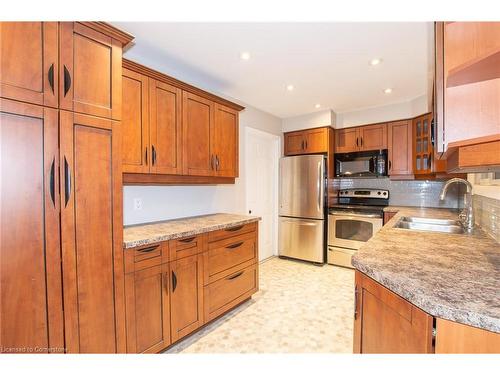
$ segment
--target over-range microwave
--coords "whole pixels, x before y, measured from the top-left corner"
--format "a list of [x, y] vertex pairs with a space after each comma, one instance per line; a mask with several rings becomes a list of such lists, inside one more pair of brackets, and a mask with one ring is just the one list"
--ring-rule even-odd
[[380, 177], [387, 176], [387, 149], [382, 150], [335, 154], [334, 158], [335, 160], [335, 177], [347, 177], [351, 178], [364, 177]]

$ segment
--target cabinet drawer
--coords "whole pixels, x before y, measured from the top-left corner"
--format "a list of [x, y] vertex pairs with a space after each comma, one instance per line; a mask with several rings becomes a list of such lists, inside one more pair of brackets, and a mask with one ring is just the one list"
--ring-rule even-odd
[[232, 272], [232, 267], [250, 265], [256, 262], [257, 256], [257, 240], [255, 232], [252, 232], [211, 243], [210, 242], [208, 252], [205, 253], [204, 271], [205, 285]]
[[204, 296], [205, 322], [211, 320], [235, 306], [249, 297], [258, 290], [258, 266], [255, 264], [239, 270], [229, 275], [210, 284], [204, 288]]
[[208, 241], [211, 242], [220, 240], [256, 230], [257, 226], [257, 222], [253, 222], [253, 223], [238, 225], [228, 228], [211, 232], [208, 233]]
[[125, 273], [128, 273], [159, 265], [169, 261], [168, 242], [162, 242], [160, 243], [150, 244], [124, 250], [124, 257]]
[[205, 245], [206, 241], [206, 234], [200, 234], [172, 240], [169, 241], [170, 251], [170, 260], [175, 260], [198, 254], [202, 252], [206, 247]]

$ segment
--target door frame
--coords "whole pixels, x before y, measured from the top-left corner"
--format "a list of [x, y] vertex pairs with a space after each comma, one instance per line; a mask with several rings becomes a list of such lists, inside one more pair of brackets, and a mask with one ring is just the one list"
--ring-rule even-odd
[[256, 135], [267, 138], [273, 141], [274, 144], [273, 163], [275, 167], [273, 182], [273, 193], [272, 202], [273, 210], [272, 217], [274, 229], [272, 233], [272, 253], [271, 257], [278, 255], [278, 212], [279, 176], [279, 160], [281, 156], [281, 143], [282, 137], [278, 135], [247, 126], [245, 126], [244, 136], [245, 144], [245, 170], [245, 188], [246, 192], [245, 197], [245, 212], [248, 213], [250, 209], [249, 204], [248, 183], [249, 159], [249, 150], [247, 146], [247, 140], [249, 135]]

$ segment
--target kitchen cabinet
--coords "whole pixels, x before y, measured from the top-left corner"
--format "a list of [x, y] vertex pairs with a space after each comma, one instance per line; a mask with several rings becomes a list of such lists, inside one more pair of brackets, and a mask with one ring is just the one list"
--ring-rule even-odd
[[239, 111], [244, 108], [158, 72], [128, 60], [123, 60], [123, 96], [124, 100], [123, 119], [123, 161], [124, 183], [129, 184], [166, 184], [233, 183], [238, 174], [239, 162]]
[[58, 22], [0, 22], [0, 36], [2, 43], [0, 58], [0, 97], [17, 100], [23, 102], [58, 108], [58, 70]]
[[408, 179], [413, 178], [413, 129], [411, 120], [404, 120], [402, 121], [392, 122], [388, 124], [388, 173], [391, 178], [395, 178]]
[[149, 132], [149, 78], [146, 76], [131, 70], [123, 68], [122, 84], [123, 88], [122, 137], [122, 168], [123, 172], [139, 173], [150, 173], [150, 160], [151, 156]]
[[[9, 232], [16, 238], [2, 237], [1, 261], [2, 271], [2, 324], [1, 347], [43, 348], [47, 351], [78, 353], [124, 352], [126, 348], [125, 333], [122, 234], [121, 155], [120, 122], [111, 120], [121, 116], [121, 48], [133, 39], [127, 34], [103, 22], [47, 23], [16, 23], [1, 23], [2, 41], [0, 52], [2, 59], [1, 96], [16, 100], [1, 99], [2, 153], [8, 153], [2, 160], [2, 224], [10, 227]], [[17, 210], [14, 214], [3, 207]], [[18, 233], [29, 233], [25, 238]], [[12, 132], [15, 123], [17, 132]]]
[[433, 353], [433, 317], [413, 305], [360, 272], [355, 271], [355, 300], [354, 323], [354, 353]]
[[203, 315], [203, 256], [198, 254], [170, 262], [171, 278], [170, 282], [171, 324], [172, 341], [176, 341], [197, 329], [204, 324]]
[[285, 155], [313, 154], [316, 153], [325, 153], [329, 152], [330, 144], [330, 138], [333, 137], [333, 129], [329, 127], [323, 127], [319, 128], [316, 128], [284, 133]]
[[339, 153], [354, 152], [387, 149], [387, 124], [383, 124], [376, 124], [350, 128], [340, 129], [336, 131], [336, 146], [335, 151]]
[[181, 172], [182, 164], [181, 111], [181, 90], [175, 87], [157, 80], [149, 79], [150, 96], [149, 94], [150, 107], [149, 111], [150, 117], [150, 145], [151, 155], [150, 172], [160, 174], [178, 174]]
[[413, 119], [413, 169], [415, 175], [427, 175], [433, 173], [433, 168], [431, 160], [434, 152], [432, 142], [432, 114], [426, 114]]
[[[170, 275], [168, 262], [126, 274], [125, 279], [127, 323], [127, 353], [155, 353], [164, 349], [171, 343], [170, 324], [169, 280]], [[146, 254], [151, 248], [145, 248]]]
[[123, 299], [122, 220], [121, 209], [122, 201], [120, 141], [119, 124], [111, 120], [64, 111], [60, 111], [60, 160], [61, 170], [60, 187], [62, 259], [66, 342], [67, 351], [71, 353], [112, 353], [125, 348], [117, 346], [117, 342], [124, 328], [122, 319], [114, 313], [124, 312]]
[[58, 171], [59, 167], [58, 148], [58, 110], [4, 99], [0, 99], [1, 191], [1, 202], [2, 244], [0, 250], [1, 295], [0, 312], [2, 319], [2, 326], [0, 338], [0, 348], [44, 348], [45, 353], [49, 347], [59, 353], [64, 346], [60, 259]]
[[393, 216], [395, 216], [397, 212], [384, 212], [383, 215], [383, 221], [384, 225], [390, 220], [391, 220]]
[[[481, 149], [483, 143], [489, 143], [492, 137], [500, 138], [500, 112], [498, 104], [500, 97], [500, 72], [498, 68], [500, 59], [500, 22], [437, 22], [435, 29], [436, 64], [435, 107], [437, 130], [437, 137], [436, 152], [438, 157], [444, 156], [448, 159], [449, 149], [453, 152], [462, 145], [474, 143], [477, 149]], [[483, 168], [479, 165], [462, 168], [455, 166], [454, 171], [483, 171], [490, 167]], [[495, 156], [490, 146], [486, 145], [483, 152]]]
[[121, 119], [122, 85], [122, 42], [110, 36], [78, 22], [60, 22], [60, 49], [59, 104], [61, 109], [117, 120]]

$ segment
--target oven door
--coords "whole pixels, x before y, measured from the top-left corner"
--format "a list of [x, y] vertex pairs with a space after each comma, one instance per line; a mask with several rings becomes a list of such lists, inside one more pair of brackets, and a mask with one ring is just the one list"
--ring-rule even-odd
[[383, 226], [383, 219], [377, 214], [334, 213], [329, 215], [328, 226], [328, 245], [330, 246], [347, 248], [352, 249], [358, 249], [374, 235]]

